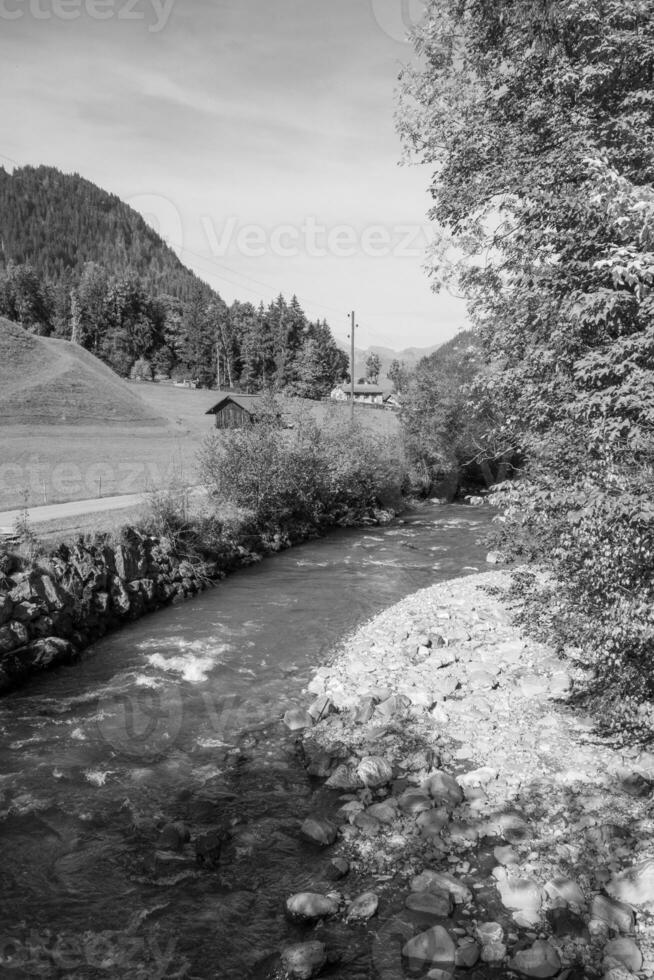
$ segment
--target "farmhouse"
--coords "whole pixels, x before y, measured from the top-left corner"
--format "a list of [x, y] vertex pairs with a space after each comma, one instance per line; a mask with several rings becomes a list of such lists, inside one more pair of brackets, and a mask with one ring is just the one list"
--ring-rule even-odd
[[219, 429], [244, 427], [257, 421], [266, 408], [266, 401], [259, 395], [231, 394], [225, 395], [204, 414], [215, 416], [215, 426]]
[[[374, 384], [362, 383], [354, 384], [354, 401], [357, 403], [382, 405], [384, 393], [381, 387]], [[351, 396], [350, 384], [344, 384], [331, 391], [331, 398], [334, 400], [343, 401], [350, 400]]]

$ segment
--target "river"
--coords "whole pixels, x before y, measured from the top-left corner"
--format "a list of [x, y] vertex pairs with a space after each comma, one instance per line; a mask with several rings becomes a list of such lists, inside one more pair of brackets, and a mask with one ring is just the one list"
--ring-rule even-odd
[[[267, 976], [274, 951], [304, 934], [283, 917], [284, 898], [319, 882], [322, 857], [298, 839], [298, 821], [311, 812], [315, 787], [297, 757], [295, 738], [280, 722], [285, 707], [306, 703], [302, 692], [319, 662], [352, 630], [389, 604], [428, 584], [484, 569], [486, 549], [481, 542], [490, 520], [487, 508], [427, 505], [390, 527], [342, 531], [284, 552], [238, 573], [193, 600], [146, 617], [93, 645], [78, 664], [42, 676], [0, 702], [0, 830], [0, 976], [14, 978], [170, 978], [243, 980]], [[172, 821], [185, 821], [196, 835], [217, 828], [229, 835], [218, 863], [198, 866], [189, 845], [179, 853], [161, 848], [161, 827]], [[334, 937], [344, 958], [330, 975], [356, 979], [371, 975], [366, 942], [351, 928]]]

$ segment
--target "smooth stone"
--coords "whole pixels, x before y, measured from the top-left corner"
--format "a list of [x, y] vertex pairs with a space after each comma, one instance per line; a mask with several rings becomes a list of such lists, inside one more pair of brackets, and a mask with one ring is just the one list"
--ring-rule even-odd
[[505, 958], [507, 954], [507, 947], [502, 941], [493, 941], [484, 944], [481, 951], [481, 961], [491, 965], [495, 965], [502, 962]]
[[344, 877], [349, 873], [350, 867], [349, 862], [344, 857], [334, 857], [329, 863], [325, 871], [325, 874], [328, 879], [334, 881], [339, 880]]
[[451, 914], [453, 903], [452, 897], [450, 893], [446, 891], [430, 890], [431, 891], [413, 892], [408, 895], [405, 901], [405, 907], [414, 912], [422, 915], [433, 916], [439, 918], [446, 918]]
[[359, 705], [355, 711], [354, 716], [354, 722], [357, 724], [365, 724], [370, 721], [374, 712], [377, 701], [373, 698], [365, 698]]
[[431, 968], [426, 975], [426, 980], [453, 980], [453, 973], [449, 970], [445, 970], [438, 968]]
[[475, 787], [479, 786], [484, 787], [497, 779], [498, 775], [498, 771], [490, 767], [484, 766], [460, 775], [456, 778], [459, 785], [463, 787]]
[[388, 719], [405, 714], [408, 707], [410, 707], [410, 700], [404, 695], [393, 695], [377, 705], [376, 709], [377, 713]]
[[502, 902], [506, 909], [530, 912], [536, 912], [540, 909], [542, 902], [542, 895], [541, 890], [537, 883], [531, 879], [523, 878], [508, 878], [499, 882], [497, 886]]
[[374, 804], [367, 808], [366, 813], [375, 818], [382, 824], [391, 824], [398, 816], [398, 809], [395, 800], [387, 800]]
[[463, 801], [463, 792], [461, 787], [454, 777], [449, 773], [442, 771], [437, 771], [432, 774], [422, 783], [421, 788], [424, 792], [428, 793], [435, 801], [455, 806]]
[[286, 901], [286, 908], [290, 917], [301, 921], [311, 921], [335, 915], [339, 908], [339, 903], [336, 897], [309, 892], [301, 892], [293, 895]]
[[510, 968], [524, 976], [538, 978], [546, 978], [554, 976], [561, 970], [561, 961], [555, 948], [548, 942], [544, 940], [536, 940], [529, 949], [518, 951], [511, 960], [509, 964]]
[[367, 834], [373, 836], [380, 833], [382, 826], [381, 822], [376, 818], [366, 812], [359, 812], [354, 817], [352, 823]]
[[504, 931], [502, 925], [496, 922], [485, 922], [477, 925], [476, 929], [477, 937], [484, 946], [491, 943], [498, 943], [503, 941], [504, 937]]
[[654, 901], [654, 859], [647, 859], [613, 877], [606, 885], [607, 892], [614, 898], [632, 905], [640, 906]]
[[447, 811], [443, 809], [432, 809], [420, 813], [416, 819], [416, 823], [424, 837], [437, 837], [449, 822], [449, 817]]
[[534, 910], [517, 910], [512, 913], [512, 920], [520, 927], [528, 930], [539, 927], [541, 923], [541, 912]]
[[289, 730], [294, 731], [312, 727], [315, 721], [306, 709], [294, 708], [286, 711], [283, 718], [283, 722]]
[[502, 836], [511, 844], [516, 843], [524, 839], [527, 833], [527, 825], [525, 820], [520, 814], [513, 812], [498, 813], [490, 818], [489, 822], [495, 829], [498, 834]]
[[627, 933], [632, 933], [634, 929], [634, 915], [632, 910], [629, 906], [610, 897], [598, 895], [593, 898], [591, 905], [591, 916], [604, 922], [611, 928], [618, 932]]
[[480, 836], [480, 832], [478, 828], [470, 824], [460, 821], [454, 821], [449, 826], [448, 830], [451, 838], [456, 840], [474, 843], [478, 841]]
[[347, 921], [366, 921], [372, 917], [377, 911], [379, 902], [377, 895], [373, 892], [369, 891], [362, 894], [353, 900], [348, 909], [346, 917]]
[[509, 845], [503, 846], [499, 845], [494, 848], [493, 853], [495, 859], [500, 865], [507, 866], [515, 865], [520, 863], [518, 853]]
[[406, 789], [398, 798], [398, 803], [401, 810], [406, 813], [411, 814], [417, 814], [429, 810], [434, 807], [432, 798], [420, 790], [414, 789]]
[[456, 945], [444, 927], [436, 925], [412, 938], [403, 946], [402, 955], [408, 962], [410, 969], [419, 969], [425, 966], [439, 966], [443, 967], [454, 966], [455, 961]]
[[300, 833], [308, 841], [324, 847], [333, 844], [337, 836], [337, 828], [331, 821], [325, 818], [310, 818], [305, 820], [300, 829]]
[[295, 944], [284, 949], [281, 954], [282, 964], [288, 976], [294, 980], [309, 980], [318, 975], [327, 960], [325, 947], [323, 943], [315, 940], [307, 942]]
[[391, 765], [384, 758], [373, 756], [369, 756], [362, 759], [356, 769], [357, 775], [363, 784], [368, 787], [377, 787], [382, 786], [390, 782], [393, 777], [393, 773]]
[[480, 955], [480, 949], [475, 940], [470, 937], [464, 937], [458, 942], [455, 954], [455, 967], [463, 969], [468, 969], [474, 966], [478, 962]]
[[633, 939], [625, 937], [619, 937], [607, 943], [604, 949], [604, 955], [618, 961], [628, 969], [637, 974], [641, 970], [643, 963], [643, 957], [638, 947]]
[[339, 764], [324, 785], [329, 788], [349, 790], [362, 788], [362, 784], [361, 780], [353, 769], [344, 764]]
[[445, 891], [451, 895], [456, 904], [466, 904], [472, 900], [472, 892], [466, 885], [447, 872], [439, 872], [427, 869], [411, 881], [411, 891], [416, 892], [436, 892]]
[[542, 695], [548, 693], [550, 685], [548, 679], [542, 675], [534, 674], [528, 674], [520, 678], [519, 684], [522, 694], [526, 697], [533, 697]]
[[550, 899], [555, 900], [559, 899], [564, 901], [568, 904], [580, 907], [584, 907], [586, 903], [585, 897], [580, 887], [573, 879], [561, 877], [558, 877], [546, 883], [545, 888], [546, 893]]

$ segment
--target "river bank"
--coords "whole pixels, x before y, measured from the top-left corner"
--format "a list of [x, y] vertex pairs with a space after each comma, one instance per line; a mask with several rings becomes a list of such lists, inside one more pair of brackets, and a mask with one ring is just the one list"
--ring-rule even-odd
[[591, 722], [566, 705], [566, 697], [580, 678], [546, 648], [517, 633], [504, 594], [509, 578], [501, 572], [449, 581], [421, 591], [388, 608], [351, 636], [311, 680], [307, 692], [315, 699], [308, 712], [295, 707], [285, 721], [299, 732], [307, 770], [319, 783], [302, 834], [328, 850], [332, 861], [319, 888], [289, 898], [287, 912], [313, 929], [281, 956], [291, 977], [316, 976], [338, 943], [343, 921], [358, 931], [379, 976], [388, 980], [428, 973], [435, 980], [447, 980], [459, 969], [472, 969], [468, 976], [601, 977], [611, 980], [654, 975], [654, 931], [649, 903], [654, 902], [654, 825], [650, 800], [654, 779], [654, 754], [616, 750], [593, 735]]
[[233, 571], [261, 561], [263, 557], [316, 537], [335, 527], [377, 526], [392, 521], [395, 511], [363, 506], [357, 509], [342, 507], [338, 513], [324, 515], [320, 526], [306, 522], [295, 522], [261, 528], [233, 520], [229, 532], [209, 524], [210, 537], [201, 524], [177, 536], [152, 534], [139, 527], [125, 526], [117, 533], [99, 533], [32, 555], [15, 550], [0, 550], [0, 695], [11, 691], [38, 673], [75, 661], [90, 644], [112, 631], [149, 613], [189, 598], [216, 584]]

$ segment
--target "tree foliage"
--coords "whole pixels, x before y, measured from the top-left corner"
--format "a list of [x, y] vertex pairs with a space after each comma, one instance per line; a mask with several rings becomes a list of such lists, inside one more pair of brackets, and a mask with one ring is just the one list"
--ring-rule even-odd
[[404, 477], [404, 464], [401, 446], [395, 441], [374, 433], [359, 424], [327, 417], [321, 425], [311, 416], [301, 416], [291, 430], [280, 427], [273, 397], [265, 414], [253, 426], [209, 434], [200, 454], [200, 478], [210, 489], [216, 499], [246, 510], [256, 528], [267, 530], [284, 529], [296, 522], [320, 530], [336, 523], [355, 524], [375, 507], [399, 504]]
[[[533, 591], [529, 613], [561, 647], [574, 645], [596, 672], [598, 695], [616, 704], [622, 695], [645, 703], [654, 699], [652, 602], [654, 598], [652, 485], [654, 409], [654, 191], [654, 95], [654, 4], [649, 0], [504, 0], [491, 4], [475, 0], [429, 0], [426, 19], [414, 36], [421, 63], [403, 74], [404, 109], [399, 123], [409, 149], [433, 166], [433, 217], [440, 231], [433, 262], [437, 280], [462, 289], [493, 368], [485, 384], [497, 410], [493, 427], [497, 443], [524, 450], [528, 463], [523, 480], [508, 489], [504, 545], [548, 565], [559, 592], [553, 616], [550, 596]], [[643, 711], [630, 711], [629, 725], [643, 725]], [[614, 710], [613, 717], [624, 727], [625, 717]]]

